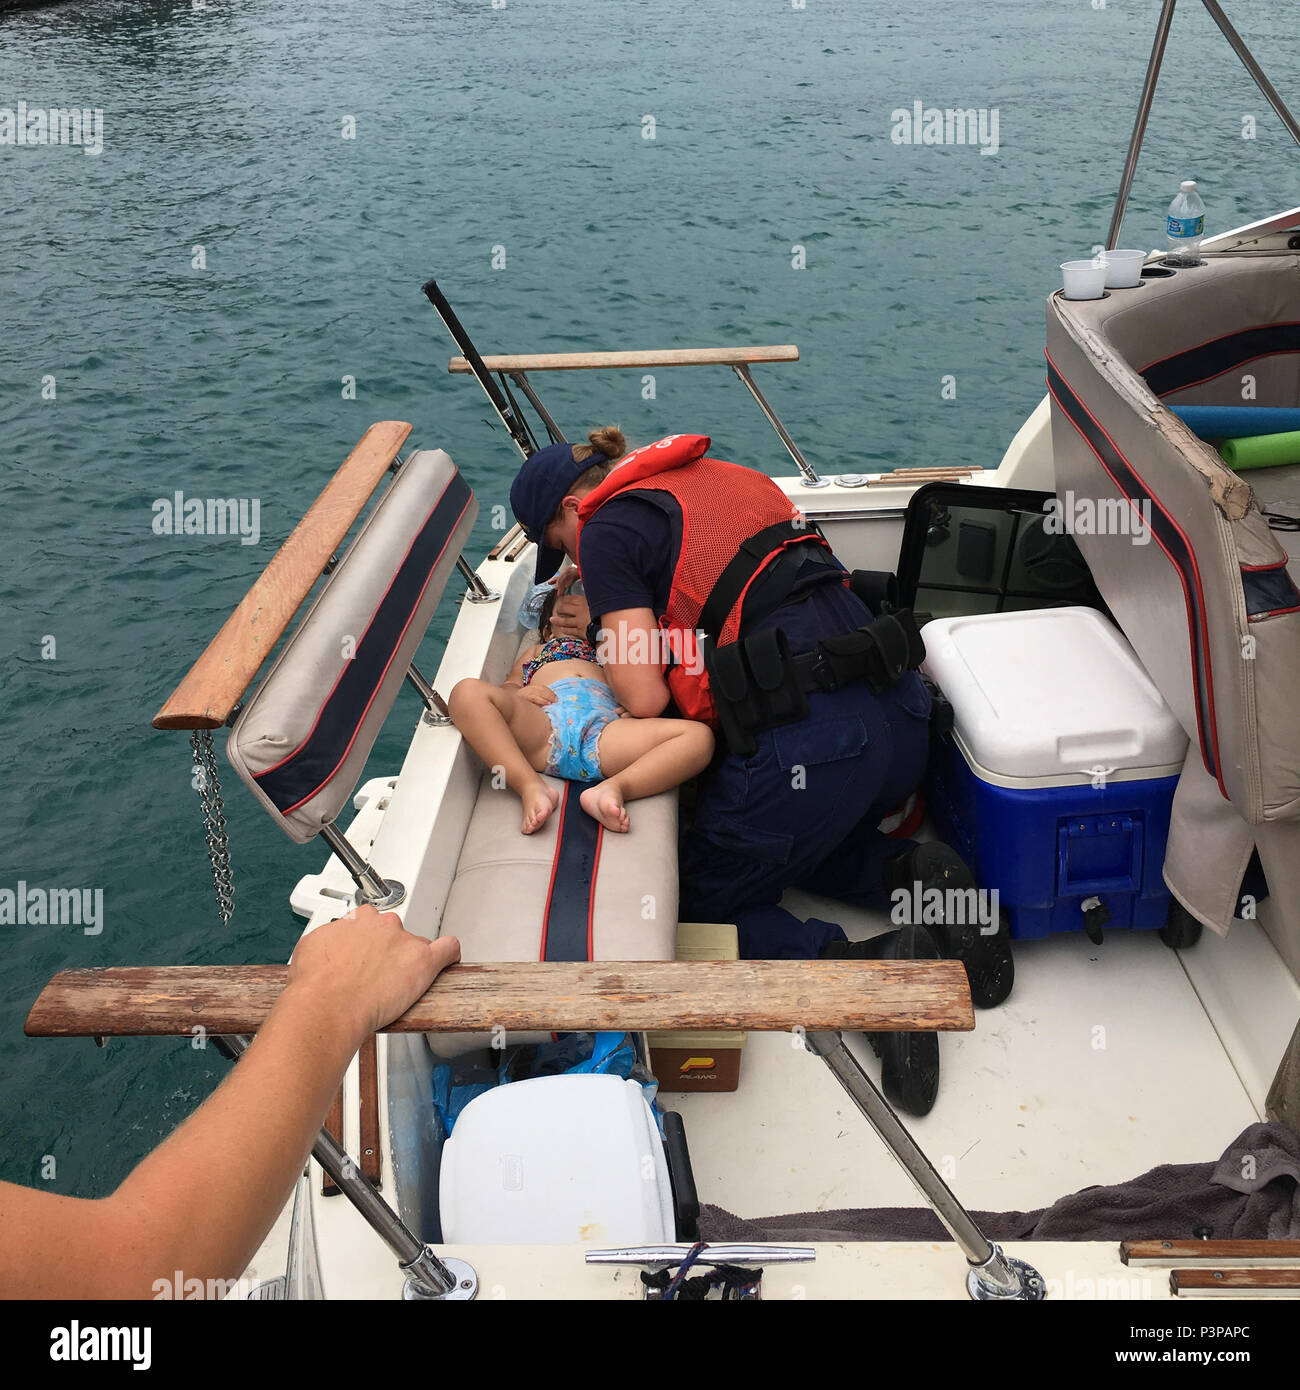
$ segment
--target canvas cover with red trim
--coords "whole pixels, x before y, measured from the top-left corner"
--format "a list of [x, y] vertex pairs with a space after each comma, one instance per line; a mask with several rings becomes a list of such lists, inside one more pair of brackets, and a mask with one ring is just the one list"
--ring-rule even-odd
[[232, 726], [226, 753], [235, 771], [291, 838], [306, 843], [337, 817], [351, 793], [473, 527], [478, 503], [448, 454], [437, 449], [412, 454], [378, 502]]
[[[1300, 890], [1300, 825], [1300, 605], [1295, 604], [1284, 534], [1270, 529], [1246, 474], [1236, 474], [1166, 408], [1166, 404], [1242, 404], [1244, 372], [1253, 377], [1254, 404], [1300, 405], [1300, 259], [1294, 253], [1207, 256], [1208, 264], [1092, 301], [1067, 301], [1058, 293], [1047, 301], [1047, 353], [1056, 489], [1067, 516], [1112, 519], [1107, 527], [1075, 530], [1075, 538], [1106, 601], [1192, 743], [1175, 806], [1164, 876], [1188, 910], [1219, 931], [1227, 930], [1245, 863], [1258, 846], [1272, 890], [1272, 933], [1294, 971], [1300, 974]], [[1151, 525], [1115, 525], [1121, 509]], [[1270, 469], [1274, 490], [1286, 475]]]

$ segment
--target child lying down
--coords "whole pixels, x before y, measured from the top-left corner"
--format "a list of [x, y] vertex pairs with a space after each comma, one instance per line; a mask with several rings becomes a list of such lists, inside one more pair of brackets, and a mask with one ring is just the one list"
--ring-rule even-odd
[[544, 824], [560, 799], [539, 774], [589, 783], [579, 798], [583, 809], [611, 831], [626, 832], [630, 824], [625, 802], [651, 796], [686, 781], [707, 767], [713, 752], [713, 733], [704, 723], [676, 718], [633, 718], [618, 706], [598, 664], [595, 650], [587, 640], [552, 636], [550, 622], [555, 600], [553, 593], [542, 610], [539, 626], [542, 642], [525, 650], [506, 681], [499, 687], [475, 677], [459, 681], [448, 699], [451, 718], [474, 750], [490, 768], [502, 768], [507, 784], [523, 801], [522, 833], [532, 834]]

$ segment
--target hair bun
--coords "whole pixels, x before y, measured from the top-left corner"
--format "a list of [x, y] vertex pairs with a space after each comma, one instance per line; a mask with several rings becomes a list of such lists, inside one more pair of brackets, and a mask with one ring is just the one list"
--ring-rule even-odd
[[587, 436], [592, 447], [607, 459], [612, 460], [619, 458], [626, 452], [626, 439], [621, 429], [615, 425], [591, 430]]

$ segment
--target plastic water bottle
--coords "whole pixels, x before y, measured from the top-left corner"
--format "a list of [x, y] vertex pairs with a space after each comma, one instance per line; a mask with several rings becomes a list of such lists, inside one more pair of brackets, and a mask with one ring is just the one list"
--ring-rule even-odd
[[1205, 206], [1197, 191], [1196, 181], [1185, 180], [1180, 183], [1180, 192], [1169, 205], [1167, 220], [1167, 262], [1184, 266], [1200, 264], [1199, 249], [1204, 231]]

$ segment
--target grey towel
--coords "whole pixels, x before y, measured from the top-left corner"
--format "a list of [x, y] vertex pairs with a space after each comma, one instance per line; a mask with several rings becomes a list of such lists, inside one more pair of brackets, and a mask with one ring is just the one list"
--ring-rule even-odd
[[[1159, 1166], [1124, 1184], [1091, 1187], [1060, 1199], [1045, 1210], [971, 1213], [989, 1239], [1081, 1240], [1190, 1239], [1200, 1234], [1219, 1239], [1300, 1239], [1300, 1136], [1282, 1125], [1258, 1124], [1248, 1127], [1215, 1163]], [[700, 1219], [701, 1237], [709, 1241], [814, 1242], [941, 1240], [947, 1235], [935, 1216], [926, 1208], [887, 1208], [805, 1213], [749, 1220], [738, 1218], [718, 1207], [703, 1206]]]

